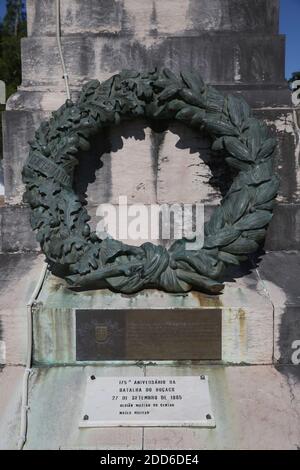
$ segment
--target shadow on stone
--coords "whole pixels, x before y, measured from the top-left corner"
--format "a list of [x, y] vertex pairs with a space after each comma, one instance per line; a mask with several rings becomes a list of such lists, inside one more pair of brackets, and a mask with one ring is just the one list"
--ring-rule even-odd
[[[235, 175], [234, 171], [227, 165], [224, 159], [214, 154], [210, 149], [210, 140], [200, 132], [198, 136], [194, 129], [193, 131], [183, 124], [174, 122], [137, 120], [132, 127], [128, 126], [124, 123], [118, 126], [114, 126], [114, 131], [113, 135], [109, 133], [109, 128], [104, 129], [90, 141], [90, 151], [80, 152], [79, 157], [79, 164], [76, 169], [74, 186], [75, 190], [82, 200], [87, 200], [87, 193], [88, 185], [96, 181], [96, 173], [98, 170], [105, 171], [105, 188], [101, 188], [101, 199], [105, 202], [109, 200], [111, 189], [111, 175], [109, 169], [109, 158], [115, 157], [111, 155], [124, 147], [124, 139], [134, 138], [137, 141], [145, 140], [145, 128], [150, 127], [154, 137], [152, 138], [154, 145], [160, 145], [165, 134], [168, 130], [179, 138], [175, 146], [177, 149], [189, 149], [191, 154], [199, 153], [199, 160], [202, 160], [208, 167], [212, 175], [205, 184], [210, 185], [223, 196], [226, 194]], [[153, 169], [156, 174], [153, 176], [157, 179], [158, 161], [154, 162]], [[130, 157], [128, 163], [128, 168], [130, 165]], [[154, 159], [159, 157], [155, 154]], [[156, 152], [152, 150], [152, 154]]]

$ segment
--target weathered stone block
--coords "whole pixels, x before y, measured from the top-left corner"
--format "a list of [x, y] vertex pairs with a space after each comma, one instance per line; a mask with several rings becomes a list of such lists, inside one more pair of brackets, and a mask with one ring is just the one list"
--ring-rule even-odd
[[151, 129], [147, 127], [145, 122], [137, 121], [110, 128], [93, 141], [93, 152], [88, 152], [77, 169], [77, 186], [79, 190], [87, 191], [89, 201], [93, 204], [98, 204], [102, 202], [119, 203], [119, 197], [125, 197], [129, 203], [135, 202], [150, 203], [156, 203], [156, 172], [155, 161], [152, 153], [157, 150], [154, 146]]
[[[83, 4], [82, 0], [64, 0], [61, 4], [62, 35], [86, 33], [100, 33], [109, 32], [115, 34], [129, 33], [138, 36], [162, 34], [168, 35], [183, 34], [191, 34], [205, 30], [243, 31], [247, 30], [255, 32], [278, 32], [279, 0], [170, 0], [146, 2], [139, 0], [86, 0]], [[28, 35], [55, 35], [55, 0], [27, 0], [28, 22]]]
[[[93, 373], [99, 377], [120, 376], [118, 377], [138, 376], [142, 378], [144, 373], [143, 368], [134, 365], [130, 367], [122, 366], [110, 368], [97, 367], [93, 370], [89, 367], [78, 367], [72, 368], [66, 367], [58, 368], [54, 367], [35, 369], [31, 378], [31, 392], [30, 397], [32, 405], [29, 411], [28, 434], [26, 445], [26, 449], [94, 449], [112, 450], [123, 449], [124, 451], [142, 449], [143, 435], [143, 428], [124, 427], [79, 429], [78, 422], [82, 412], [82, 406], [85, 390], [87, 377]], [[49, 397], [51, 397], [52, 406], [49, 406]], [[32, 406], [37, 402], [40, 406]], [[47, 433], [51, 432], [51, 439]]]
[[[67, 98], [66, 91], [65, 89], [61, 90], [53, 90], [51, 91], [46, 89], [42, 91], [30, 89], [25, 89], [20, 86], [17, 92], [10, 96], [6, 104], [6, 111], [44, 111], [46, 114], [56, 110], [62, 105], [63, 105]], [[72, 90], [72, 100], [76, 100], [79, 90]]]
[[[284, 376], [281, 368], [277, 370], [269, 366], [245, 367], [223, 367], [197, 365], [176, 367], [176, 375], [198, 375], [203, 373], [209, 375], [209, 381], [212, 404], [217, 425], [214, 430], [195, 428], [144, 428], [144, 449], [171, 450], [176, 446], [180, 449], [184, 449], [188, 451], [192, 449], [213, 450], [219, 449], [228, 450], [232, 449], [245, 450], [297, 449], [297, 444], [300, 432], [299, 416], [300, 390], [299, 383], [291, 378], [293, 368], [289, 366]], [[174, 367], [166, 365], [158, 366], [148, 365], [146, 369], [146, 376], [150, 377], [155, 374], [165, 376], [174, 374]]]
[[273, 347], [273, 307], [254, 272], [238, 279], [234, 283], [228, 280], [223, 294], [219, 296], [207, 296], [196, 291], [185, 295], [173, 295], [153, 290], [146, 290], [140, 293], [128, 296], [120, 294], [112, 293], [108, 290], [79, 292], [67, 288], [64, 282], [50, 274], [39, 296], [40, 308], [34, 318], [34, 359], [36, 363], [47, 364], [76, 363], [76, 350], [74, 341], [75, 329], [75, 308], [86, 309], [163, 309], [201, 309], [214, 309], [218, 308], [222, 310], [222, 362], [227, 363], [271, 363]]
[[267, 84], [263, 83], [255, 84], [254, 83], [250, 84], [236, 83], [232, 85], [220, 85], [216, 84], [215, 87], [225, 94], [233, 93], [234, 94], [241, 95], [252, 108], [291, 108], [291, 93], [286, 82], [279, 84]]
[[2, 219], [1, 233], [2, 235], [2, 251], [7, 252], [39, 251], [40, 249], [35, 236], [30, 225], [30, 211], [28, 206], [10, 206], [8, 205], [0, 208]]
[[0, 294], [1, 298], [0, 309], [0, 364], [9, 364], [18, 365], [26, 363], [27, 341], [26, 331], [27, 325], [27, 311], [26, 306], [35, 287], [42, 268], [42, 262], [43, 256], [31, 253], [21, 254], [0, 254]]
[[[102, 81], [123, 69], [151, 70], [157, 67], [168, 67], [176, 72], [183, 70], [198, 70], [206, 82], [224, 84], [243, 83], [263, 83], [282, 84], [284, 80], [284, 59], [285, 37], [278, 35], [255, 35], [248, 33], [224, 34], [209, 32], [198, 36], [184, 37], [164, 37], [137, 39], [131, 36], [117, 37], [109, 35], [95, 36], [65, 36], [62, 41], [66, 66], [70, 79], [71, 85], [78, 85], [90, 78], [96, 78]], [[23, 86], [49, 86], [63, 89], [63, 85], [60, 61], [55, 37], [32, 37], [22, 40], [22, 56]]]
[[0, 424], [0, 446], [1, 450], [17, 450], [18, 446], [19, 431], [20, 429], [21, 409], [20, 405], [22, 398], [22, 387], [24, 372], [24, 368], [19, 366], [10, 366], [2, 369], [0, 375], [0, 385], [1, 389], [0, 400], [1, 415]]
[[268, 228], [265, 245], [265, 249], [274, 251], [281, 250], [300, 250], [300, 203], [295, 204], [291, 203], [292, 204], [277, 204], [274, 211], [274, 215]]
[[111, 128], [92, 141], [92, 150], [85, 154], [76, 172], [76, 184], [77, 190], [88, 195], [88, 201], [91, 205], [106, 203], [119, 204], [119, 196], [126, 197], [128, 203], [143, 203], [148, 204], [177, 202], [182, 203], [211, 202], [218, 201], [220, 197], [220, 192], [208, 184], [209, 180], [222, 170], [217, 169], [217, 158], [213, 159], [210, 154], [210, 143], [198, 132], [185, 126], [172, 122], [169, 128], [151, 129], [146, 121], [137, 121], [127, 122]]
[[300, 202], [300, 180], [299, 153], [299, 149], [298, 142], [299, 138], [294, 117], [293, 109], [283, 110], [270, 109], [264, 110], [254, 110], [255, 116], [262, 120], [268, 125], [271, 134], [277, 139], [278, 147], [276, 152], [275, 165], [276, 171], [280, 179], [280, 185], [278, 199], [279, 203]]
[[283, 364], [292, 364], [296, 365], [300, 358], [300, 299], [299, 282], [300, 260], [299, 250], [291, 252], [271, 252], [266, 254], [262, 259], [258, 268], [260, 276], [269, 294], [271, 300], [274, 306], [274, 361]]
[[43, 112], [37, 111], [33, 113], [28, 111], [7, 111], [3, 113], [2, 123], [3, 127], [3, 156], [5, 191], [5, 201], [11, 204], [20, 204], [22, 201], [22, 196], [24, 191], [24, 187], [21, 174], [24, 163], [28, 155], [29, 149], [28, 141], [32, 139], [35, 131], [44, 117]]

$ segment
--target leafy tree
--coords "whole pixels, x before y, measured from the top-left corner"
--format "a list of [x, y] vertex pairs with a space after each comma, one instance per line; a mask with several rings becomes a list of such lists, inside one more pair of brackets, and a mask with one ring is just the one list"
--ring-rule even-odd
[[[6, 0], [6, 14], [0, 26], [0, 80], [4, 81], [6, 85], [6, 96], [7, 98], [16, 91], [21, 82], [21, 55], [20, 42], [22, 37], [26, 35], [26, 19], [25, 0]], [[2, 139], [1, 118], [0, 121], [0, 159], [2, 156]], [[0, 112], [4, 110], [5, 107], [0, 105]]]
[[291, 78], [288, 81], [290, 85], [294, 82], [297, 81], [299, 81], [300, 79], [300, 71], [295, 72], [293, 73]]
[[6, 83], [7, 89], [7, 97], [14, 93], [17, 87], [21, 82], [21, 60], [20, 41], [22, 37], [26, 35], [26, 19], [25, 4], [24, 0], [7, 0], [6, 4], [7, 8], [6, 14], [0, 27], [0, 78]]

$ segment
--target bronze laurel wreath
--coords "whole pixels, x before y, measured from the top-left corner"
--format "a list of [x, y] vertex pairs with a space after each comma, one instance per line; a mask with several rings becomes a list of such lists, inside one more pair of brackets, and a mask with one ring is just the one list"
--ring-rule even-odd
[[[250, 108], [242, 99], [230, 95], [225, 97], [212, 87], [204, 84], [198, 74], [182, 72], [179, 77], [169, 70], [156, 71], [146, 73], [124, 71], [101, 84], [96, 80], [88, 82], [83, 88], [77, 102], [67, 101], [58, 111], [54, 112], [49, 122], [42, 123], [30, 145], [30, 153], [23, 170], [23, 180], [26, 185], [25, 200], [32, 208], [31, 223], [52, 271], [65, 279], [73, 286], [105, 288], [128, 294], [133, 293], [145, 288], [158, 288], [170, 292], [185, 292], [195, 289], [218, 294], [223, 288], [223, 284], [218, 281], [227, 265], [237, 265], [250, 254], [256, 251], [264, 239], [278, 189], [278, 180], [273, 171], [273, 158], [277, 140], [269, 138], [266, 126], [251, 116]], [[73, 173], [79, 157], [77, 152], [89, 150], [89, 138], [105, 127], [116, 124], [125, 119], [143, 117], [150, 119], [177, 120], [209, 133], [213, 140], [212, 149], [225, 159], [228, 165], [237, 170], [237, 175], [222, 202], [205, 225], [205, 242], [203, 248], [197, 251], [187, 251], [185, 238], [177, 241], [168, 249], [148, 243], [135, 248], [112, 239], [101, 240], [88, 226], [89, 215], [73, 189]]]

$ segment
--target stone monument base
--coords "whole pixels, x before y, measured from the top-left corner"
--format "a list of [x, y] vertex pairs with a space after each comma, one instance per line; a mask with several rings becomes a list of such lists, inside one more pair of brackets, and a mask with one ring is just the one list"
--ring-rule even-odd
[[141, 361], [207, 361], [215, 363], [234, 363], [263, 364], [272, 363], [273, 351], [273, 306], [255, 270], [233, 282], [227, 281], [222, 295], [210, 296], [197, 292], [191, 292], [187, 294], [171, 294], [155, 290], [147, 290], [131, 295], [116, 294], [106, 290], [75, 291], [70, 289], [65, 282], [49, 273], [38, 298], [37, 308], [34, 315], [34, 363], [40, 365], [78, 364], [108, 361], [136, 362]]

